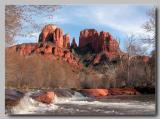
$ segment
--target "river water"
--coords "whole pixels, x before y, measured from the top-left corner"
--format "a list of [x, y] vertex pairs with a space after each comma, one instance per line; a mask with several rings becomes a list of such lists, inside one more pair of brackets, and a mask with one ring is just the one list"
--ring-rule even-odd
[[97, 99], [93, 98], [85, 97], [81, 94], [77, 92], [74, 92], [76, 93], [69, 98], [60, 97], [56, 97], [55, 101], [49, 105], [44, 104], [36, 101], [29, 97], [31, 93], [26, 93], [17, 106], [13, 107], [10, 111], [6, 110], [6, 113], [7, 111], [9, 115], [58, 115], [153, 115], [156, 113], [155, 96], [156, 95], [136, 95], [130, 96], [132, 95], [120, 96], [108, 96], [103, 98]]

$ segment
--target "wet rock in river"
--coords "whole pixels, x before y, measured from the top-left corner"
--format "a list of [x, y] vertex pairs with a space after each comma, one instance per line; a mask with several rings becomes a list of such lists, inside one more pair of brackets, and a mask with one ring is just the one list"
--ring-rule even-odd
[[44, 104], [49, 104], [53, 102], [55, 98], [55, 96], [56, 96], [54, 92], [50, 91], [43, 91], [41, 92], [35, 93], [32, 95], [31, 96], [33, 99], [39, 102], [46, 103]]
[[79, 91], [79, 92], [86, 96], [91, 97], [100, 97], [107, 96], [109, 93], [107, 89], [82, 89], [80, 90]]

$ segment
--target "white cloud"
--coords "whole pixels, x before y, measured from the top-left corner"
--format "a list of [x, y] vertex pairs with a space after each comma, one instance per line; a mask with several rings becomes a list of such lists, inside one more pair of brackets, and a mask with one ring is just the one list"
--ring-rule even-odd
[[147, 9], [143, 10], [143, 9], [137, 6], [131, 5], [104, 5], [98, 6], [93, 5], [89, 6], [67, 6], [59, 10], [54, 16], [53, 22], [60, 23], [69, 23], [73, 24], [82, 25], [87, 24], [102, 25], [105, 27], [111, 27], [111, 28], [119, 31], [124, 33], [128, 35], [131, 34], [141, 34], [146, 35], [146, 33], [142, 27], [142, 25], [147, 19], [146, 13]]
[[[147, 19], [144, 12], [140, 13], [138, 13], [142, 11], [136, 11], [136, 9], [132, 8], [131, 8], [128, 6], [118, 6], [120, 7], [113, 6], [115, 7], [110, 6], [109, 8], [105, 7], [99, 8], [101, 7], [95, 7], [94, 10], [91, 8], [89, 8], [89, 12], [88, 19], [89, 17], [91, 18], [93, 23], [95, 22], [95, 24], [100, 24], [106, 26], [108, 26], [116, 30], [118, 30], [127, 34], [127, 35], [132, 34], [146, 34], [146, 33], [142, 27], [142, 25]], [[80, 13], [82, 14], [86, 14], [85, 13], [85, 10], [84, 13]], [[84, 15], [84, 16], [85, 17], [87, 15]]]

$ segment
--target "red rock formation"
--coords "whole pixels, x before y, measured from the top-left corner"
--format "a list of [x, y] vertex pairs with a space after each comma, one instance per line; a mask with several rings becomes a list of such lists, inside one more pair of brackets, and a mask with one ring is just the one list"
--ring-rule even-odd
[[71, 48], [76, 49], [77, 48], [77, 44], [75, 40], [75, 39], [74, 37], [71, 44]]
[[95, 57], [93, 57], [87, 60], [90, 61], [93, 65], [98, 64], [104, 61], [115, 62], [115, 63], [120, 59], [120, 55], [122, 55], [118, 52], [103, 52], [96, 54]]
[[79, 47], [82, 48], [86, 46], [87, 45], [92, 43], [94, 39], [98, 37], [98, 32], [94, 29], [86, 29], [80, 32], [79, 43]]
[[43, 28], [41, 33], [40, 34], [39, 38], [39, 42], [44, 42], [49, 41], [53, 42], [53, 34], [55, 31], [57, 27], [57, 26], [50, 24], [48, 25], [47, 25]]
[[55, 43], [56, 46], [63, 48], [63, 30], [59, 29], [61, 28], [56, 28], [56, 29], [53, 35], [53, 40], [54, 38], [53, 43]]
[[69, 47], [70, 43], [70, 38], [69, 34], [63, 35], [63, 30], [54, 25], [48, 24], [50, 25], [47, 25], [43, 28], [41, 33], [40, 34], [39, 38], [39, 42], [44, 42], [42, 43], [47, 42], [49, 41], [53, 43], [58, 47], [65, 48], [69, 48], [70, 46]]
[[60, 58], [61, 59], [67, 62], [74, 67], [79, 69], [82, 68], [80, 63], [79, 63], [78, 59], [76, 59], [74, 55], [71, 53], [69, 49], [64, 49], [60, 47], [58, 47], [51, 43], [31, 43], [29, 44], [25, 44], [17, 45], [7, 48], [8, 52], [15, 53], [17, 52], [18, 53], [22, 56], [28, 56], [34, 54], [38, 54], [42, 55], [48, 59], [55, 59], [55, 60]]
[[63, 37], [63, 47], [66, 48], [70, 48], [70, 35], [69, 34], [65, 34]]
[[100, 97], [107, 96], [109, 93], [107, 89], [80, 89], [82, 90], [78, 90], [83, 94], [86, 95], [86, 96], [99, 98]]
[[23, 44], [17, 45], [7, 48], [7, 50], [9, 50], [11, 52], [17, 52], [21, 55], [25, 55], [23, 56], [31, 54], [34, 50], [35, 49], [39, 46], [35, 43], [31, 43], [29, 44]]
[[64, 54], [62, 49], [58, 47], [53, 47], [53, 55], [58, 57], [62, 57]]
[[53, 52], [53, 46], [48, 44], [47, 44], [44, 49], [44, 54], [52, 54]]
[[119, 49], [119, 45], [117, 41], [113, 39], [112, 38], [109, 42], [108, 47], [108, 51], [111, 52], [117, 52]]
[[102, 31], [100, 33], [98, 32], [94, 29], [86, 29], [80, 32], [79, 42], [79, 46], [82, 51], [85, 47], [91, 47], [91, 49], [95, 52], [107, 51], [108, 52], [117, 52], [119, 50], [119, 46], [118, 42], [114, 39], [112, 37], [110, 33]]
[[105, 55], [106, 59], [107, 57], [109, 61], [113, 61], [114, 60], [115, 62], [116, 58], [118, 61], [118, 59], [121, 55], [121, 51], [120, 51], [118, 42], [113, 38], [109, 32], [107, 32], [101, 31], [100, 33], [98, 32], [94, 29], [86, 29], [80, 32], [79, 43], [79, 48], [81, 52], [85, 52], [89, 51], [97, 53], [95, 57], [91, 59], [93, 60], [89, 61], [93, 63], [91, 64], [97, 64], [101, 62], [101, 61], [104, 57]]
[[[16, 45], [8, 48], [6, 49], [10, 51], [8, 52], [16, 52], [20, 54], [22, 56], [27, 56], [33, 54], [38, 54], [43, 55], [48, 59], [53, 60], [51, 59], [55, 59], [55, 60], [60, 58], [60, 59], [64, 60], [76, 68], [81, 68], [82, 65], [79, 62], [75, 57], [70, 51], [70, 38], [69, 34], [67, 34], [63, 35], [63, 30], [54, 25], [48, 24], [50, 25], [47, 25], [43, 28], [41, 33], [39, 37], [39, 42], [41, 43], [36, 43], [24, 44]], [[49, 40], [52, 43], [48, 43]]]
[[56, 96], [54, 92], [39, 92], [41, 93], [31, 95], [32, 98], [37, 101], [40, 102], [48, 104], [52, 103], [54, 101], [55, 97]]

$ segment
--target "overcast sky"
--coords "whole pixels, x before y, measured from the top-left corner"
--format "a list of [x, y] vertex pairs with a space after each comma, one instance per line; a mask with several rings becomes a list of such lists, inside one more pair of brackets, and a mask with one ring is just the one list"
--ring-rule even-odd
[[[80, 6], [74, 5], [65, 5], [67, 6], [63, 6], [55, 11], [52, 16], [44, 17], [40, 18], [40, 15], [35, 16], [31, 16], [39, 23], [44, 23], [42, 22], [48, 23], [55, 24], [64, 30], [64, 33], [69, 33], [71, 37], [71, 41], [74, 36], [76, 39], [77, 44], [79, 41], [79, 34], [81, 30], [88, 28], [93, 28], [98, 30], [99, 31], [105, 31], [109, 32], [114, 36], [112, 37], [119, 38], [121, 41], [121, 48], [124, 49], [125, 43], [125, 41], [128, 35], [133, 34], [144, 36], [148, 35], [141, 26], [148, 20], [148, 16], [146, 14], [147, 11], [153, 7], [154, 6], [146, 5], [84, 5]], [[32, 33], [35, 37], [31, 38], [27, 37], [17, 37], [16, 39], [17, 43], [37, 42], [38, 36], [40, 32], [41, 31]]]

